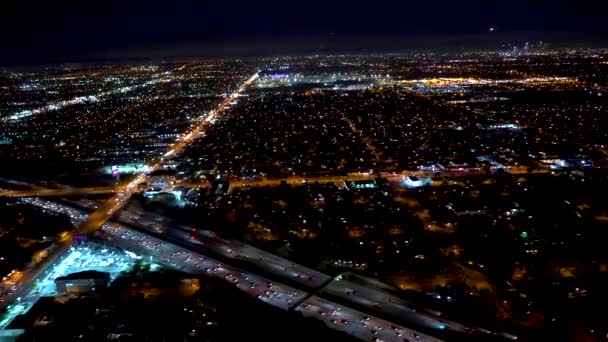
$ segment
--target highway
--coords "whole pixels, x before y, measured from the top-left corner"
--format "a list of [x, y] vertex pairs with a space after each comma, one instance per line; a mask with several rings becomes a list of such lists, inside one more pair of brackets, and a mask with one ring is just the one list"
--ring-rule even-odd
[[119, 220], [147, 235], [158, 235], [161, 239], [175, 243], [186, 248], [215, 258], [266, 277], [275, 281], [279, 281], [295, 288], [332, 301], [333, 305], [341, 304], [384, 318], [396, 323], [421, 329], [428, 332], [435, 331], [441, 335], [452, 333], [474, 335], [484, 338], [512, 335], [501, 333], [493, 333], [485, 329], [466, 326], [455, 321], [440, 317], [441, 313], [412, 305], [397, 296], [394, 288], [375, 280], [348, 273], [333, 278], [328, 275], [295, 263], [235, 240], [224, 239], [212, 232], [181, 225], [176, 225], [164, 217], [135, 208], [130, 208], [118, 215]]
[[306, 297], [306, 293], [278, 283], [274, 283], [267, 279], [238, 269], [194, 252], [154, 238], [138, 232], [116, 223], [107, 223], [101, 229], [111, 242], [123, 248], [147, 255], [153, 256], [153, 261], [162, 265], [192, 273], [201, 273], [222, 278], [231, 284], [257, 298], [270, 304], [288, 310]]
[[367, 312], [389, 319], [393, 322], [440, 332], [448, 331], [463, 333], [473, 330], [459, 323], [442, 319], [423, 310], [413, 309], [411, 304], [404, 301], [396, 296], [393, 289], [388, 285], [362, 277], [347, 274], [334, 278], [328, 275], [295, 263], [235, 240], [226, 240], [209, 231], [201, 231], [190, 227], [173, 225], [164, 217], [134, 209], [118, 214], [119, 222], [123, 222], [131, 228], [148, 235], [156, 236], [202, 254], [211, 256], [225, 262], [287, 284], [303, 291], [307, 291], [343, 304], [353, 306]]
[[161, 216], [141, 211], [131, 207], [129, 211], [123, 211], [117, 216], [120, 222], [149, 234], [159, 234], [163, 237], [177, 240], [176, 242], [194, 250], [246, 268], [260, 274], [272, 276], [276, 280], [284, 281], [306, 290], [317, 289], [333, 279], [328, 275], [295, 263], [262, 250], [235, 240], [227, 240], [210, 231], [196, 229], [192, 227], [172, 225]]
[[323, 183], [333, 183], [340, 186], [344, 184], [344, 182], [354, 181], [371, 180], [376, 178], [376, 176], [372, 174], [358, 173], [354, 173], [346, 176], [291, 176], [279, 179], [272, 179], [244, 180], [231, 180], [230, 182], [229, 189], [232, 190], [236, 188], [247, 187], [258, 187], [271, 186], [269, 187], [278, 186], [284, 182], [289, 185], [301, 185], [307, 183], [312, 183], [316, 182]]
[[[116, 224], [105, 224], [102, 230], [113, 237], [111, 241], [130, 250], [138, 250], [143, 254], [154, 255], [154, 261], [172, 267], [196, 273], [203, 272], [209, 275], [221, 277], [239, 289], [269, 304], [285, 309], [293, 309], [305, 315], [320, 319], [332, 328], [344, 331], [349, 334], [367, 341], [372, 337], [379, 341], [422, 341], [437, 342], [441, 340], [405, 327], [399, 326], [372, 316], [368, 316], [358, 311], [315, 296], [308, 298], [309, 294], [290, 287], [221, 263], [212, 259], [154, 238]], [[360, 320], [367, 320], [367, 324], [362, 324]], [[320, 314], [319, 310], [326, 311], [324, 315]]]
[[[267, 279], [284, 284], [292, 290], [304, 293], [310, 293], [357, 309], [398, 323], [420, 328], [426, 331], [451, 332], [461, 333], [473, 331], [477, 334], [486, 329], [473, 329], [453, 321], [447, 320], [421, 308], [415, 308], [395, 295], [394, 290], [387, 285], [374, 280], [350, 274], [346, 274], [335, 278], [258, 249], [238, 241], [224, 239], [210, 231], [195, 229], [191, 227], [174, 225], [166, 218], [132, 207], [127, 211], [122, 211], [115, 217], [128, 226], [114, 223], [103, 225], [102, 231], [110, 231], [116, 239], [116, 231], [121, 230], [121, 235], [138, 237], [144, 241], [161, 241], [148, 246], [138, 247], [142, 254], [157, 255], [159, 248], [178, 248], [199, 255], [211, 256], [213, 261], [241, 269], [257, 274], [259, 278]], [[86, 220], [86, 214], [78, 210], [42, 199], [23, 199], [33, 204], [41, 206], [49, 210], [66, 213], [71, 217], [74, 223], [78, 224]], [[197, 269], [182, 268], [182, 263], [162, 263], [191, 272]], [[125, 241], [113, 239], [116, 243]], [[274, 303], [278, 306], [286, 303]]]
[[[269, 304], [285, 309], [294, 309], [308, 316], [313, 308], [308, 305], [314, 290], [304, 291], [227, 264], [188, 249], [176, 245], [168, 241], [168, 234], [162, 240], [132, 229], [118, 223], [104, 223], [100, 229], [99, 233], [113, 244], [125, 249], [150, 256], [151, 261], [188, 272], [202, 273], [223, 278], [229, 283], [257, 298]], [[348, 321], [341, 321], [340, 326], [328, 324], [330, 327], [342, 330], [354, 336], [367, 340], [374, 334], [372, 327], [367, 328], [361, 325], [355, 318], [360, 317], [367, 317], [371, 320], [395, 327], [394, 337], [390, 334], [377, 341], [404, 341], [397, 333], [420, 337], [417, 341], [441, 341], [417, 331], [396, 325], [372, 316], [365, 316], [361, 312], [323, 298], [323, 303], [340, 311], [339, 316]], [[301, 272], [310, 271], [316, 277], [325, 280], [318, 272], [304, 267], [243, 244], [237, 249], [240, 253], [242, 249], [246, 255], [262, 255], [262, 261], [267, 258], [277, 264], [285, 265], [275, 271], [281, 273], [282, 267], [288, 267], [294, 272]], [[87, 220], [86, 214], [78, 210], [42, 199], [26, 199], [29, 203], [40, 206], [48, 210], [55, 210], [68, 214], [75, 223], [81, 223]], [[318, 281], [311, 282], [309, 278], [291, 276], [295, 280], [308, 287], [316, 286]], [[315, 318], [326, 321], [325, 315], [314, 315]]]
[[350, 308], [337, 305], [332, 302], [317, 296], [312, 296], [299, 305], [295, 310], [301, 312], [304, 316], [311, 317], [322, 320], [327, 325], [335, 329], [343, 331], [367, 341], [396, 341], [400, 342], [407, 341], [423, 341], [438, 342], [442, 340], [423, 334], [419, 332], [396, 325], [384, 320], [371, 316]]
[[459, 323], [440, 318], [423, 310], [414, 309], [412, 304], [405, 301], [398, 297], [390, 291], [384, 290], [375, 286], [371, 286], [364, 281], [357, 281], [357, 277], [352, 276], [349, 274], [345, 274], [340, 277], [337, 277], [319, 291], [318, 295], [328, 298], [337, 299], [349, 302], [358, 307], [366, 308], [375, 312], [381, 313], [386, 317], [390, 317], [399, 321], [421, 327], [434, 330], [445, 330], [459, 332], [463, 333], [467, 331], [467, 327]]
[[288, 284], [293, 287], [342, 304], [357, 308], [365, 312], [389, 319], [393, 322], [440, 333], [448, 332], [467, 333], [479, 331], [453, 321], [441, 318], [423, 309], [414, 309], [411, 304], [397, 297], [391, 287], [383, 283], [363, 277], [347, 274], [333, 278], [328, 275], [284, 259], [238, 241], [224, 239], [209, 231], [195, 229], [191, 227], [174, 225], [164, 217], [135, 208], [122, 212], [117, 216], [120, 221], [147, 235], [158, 235], [161, 239], [172, 242], [205, 255], [211, 256], [230, 264], [262, 275], [270, 279]]

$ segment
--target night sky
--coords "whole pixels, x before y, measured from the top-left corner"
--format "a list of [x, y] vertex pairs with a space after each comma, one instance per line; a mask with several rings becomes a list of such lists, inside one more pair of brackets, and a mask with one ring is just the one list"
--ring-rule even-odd
[[[531, 1], [513, 0], [457, 1], [434, 0], [422, 1], [346, 1], [338, 0], [278, 1], [110, 0], [63, 0], [31, 1], [23, 0], [11, 5], [3, 4], [0, 16], [0, 36], [3, 45], [0, 63], [41, 63], [58, 60], [74, 60], [91, 58], [215, 56], [231, 55], [244, 56], [269, 54], [362, 51], [398, 51], [411, 48], [466, 48], [499, 46], [501, 42], [541, 39], [564, 44], [602, 43], [608, 32], [603, 1], [576, 0]], [[498, 27], [497, 32], [488, 32], [489, 27]]]

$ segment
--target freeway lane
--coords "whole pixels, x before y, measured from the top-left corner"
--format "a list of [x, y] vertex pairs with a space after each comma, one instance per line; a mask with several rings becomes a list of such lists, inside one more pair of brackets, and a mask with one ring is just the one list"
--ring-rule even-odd
[[[314, 279], [292, 277], [282, 269], [285, 266], [279, 266], [275, 268], [266, 266], [258, 260], [247, 260], [239, 255], [235, 250], [230, 248], [224, 249], [219, 245], [214, 248], [208, 248], [214, 244], [203, 244], [199, 241], [194, 241], [190, 239], [191, 233], [185, 233], [181, 231], [173, 229], [166, 229], [166, 232], [162, 234], [156, 233], [144, 224], [134, 224], [122, 221], [118, 222], [132, 230], [170, 243], [185, 249], [209, 256], [219, 261], [242, 269], [246, 269], [257, 274], [275, 281], [280, 282], [303, 291], [315, 291], [322, 285], [314, 286], [311, 285], [318, 283], [321, 278], [312, 278]], [[325, 282], [332, 278], [327, 276], [322, 279]], [[219, 248], [224, 250], [220, 253], [216, 252]]]
[[211, 232], [200, 231], [191, 227], [172, 225], [170, 220], [152, 213], [148, 213], [138, 208], [130, 208], [130, 210], [121, 212], [118, 216], [120, 221], [141, 232], [163, 239], [168, 239], [181, 246], [211, 256], [227, 263], [246, 269], [306, 291], [316, 292], [320, 296], [348, 305], [354, 305], [366, 311], [402, 324], [406, 324], [440, 332], [445, 330], [462, 333], [467, 332], [467, 327], [459, 323], [439, 318], [422, 310], [414, 309], [411, 304], [397, 297], [390, 286], [376, 281], [356, 281], [359, 277], [346, 274], [341, 277], [333, 278], [328, 275], [276, 256], [238, 241], [222, 239]]
[[412, 342], [416, 341], [427, 342], [440, 342], [441, 340], [408, 328], [395, 325], [387, 321], [371, 316], [369, 316], [359, 311], [343, 306], [339, 306], [332, 302], [313, 295], [294, 309], [306, 316], [322, 320], [327, 325], [335, 329], [343, 331], [360, 338], [364, 340], [391, 342]]
[[346, 274], [335, 278], [276, 256], [238, 241], [223, 239], [212, 232], [195, 229], [191, 227], [172, 225], [169, 219], [138, 209], [121, 213], [119, 217], [131, 227], [146, 234], [155, 236], [205, 255], [210, 255], [224, 262], [253, 272], [296, 288], [316, 295], [335, 304], [339, 303], [400, 324], [421, 329], [429, 333], [435, 332], [440, 336], [455, 334], [472, 334], [486, 339], [500, 335], [484, 329], [469, 327], [454, 321], [439, 317], [437, 314], [415, 306], [400, 298], [395, 294], [396, 290], [381, 282], [352, 274]]
[[257, 298], [270, 304], [288, 310], [306, 297], [307, 293], [297, 290], [285, 285], [272, 282], [265, 278], [244, 271], [169, 243], [132, 230], [124, 226], [112, 222], [104, 225], [101, 229], [106, 235], [104, 236], [117, 245], [129, 250], [135, 250], [142, 254], [153, 256], [154, 262], [191, 273], [205, 273], [209, 275], [223, 278], [229, 283]]
[[[344, 281], [336, 281], [328, 275], [313, 271], [322, 276], [313, 280], [324, 279], [314, 283], [304, 276], [299, 277], [293, 275], [304, 275], [308, 268], [296, 264], [288, 260], [276, 257], [281, 260], [263, 259], [259, 255], [269, 254], [251, 247], [245, 248], [230, 241], [202, 237], [196, 240], [191, 239], [193, 233], [190, 229], [183, 231], [176, 228], [166, 226], [159, 228], [161, 224], [157, 221], [138, 216], [129, 217], [129, 213], [124, 213], [121, 217], [127, 217], [128, 227], [145, 234], [150, 235], [204, 255], [209, 255], [226, 263], [245, 269], [304, 291], [315, 293], [319, 296], [332, 300], [332, 304], [339, 303], [346, 305], [354, 305], [360, 309], [381, 317], [390, 318], [391, 321], [436, 331], [443, 333], [448, 323], [422, 311], [411, 309], [406, 303], [385, 291], [372, 286], [358, 285]], [[466, 327], [449, 321], [450, 331], [464, 332]], [[289, 272], [290, 268], [299, 270], [295, 273]], [[348, 295], [355, 288], [356, 294]], [[160, 234], [152, 230], [163, 230]], [[146, 226], [148, 222], [154, 226]], [[265, 264], [270, 261], [270, 265]]]
[[387, 291], [381, 290], [376, 287], [369, 286], [360, 282], [349, 280], [348, 273], [333, 280], [319, 292], [319, 296], [345, 301], [360, 307], [380, 313], [381, 315], [404, 324], [412, 325], [433, 330], [446, 330], [464, 333], [468, 327], [458, 323], [444, 319], [439, 318], [431, 314], [412, 308], [411, 304], [406, 302]]
[[[188, 271], [202, 272], [223, 278], [238, 288], [272, 305], [285, 309], [293, 308], [304, 315], [320, 319], [333, 329], [341, 330], [359, 338], [366, 340], [373, 338], [377, 341], [417, 341], [440, 342], [441, 340], [407, 328], [394, 325], [389, 322], [373, 317], [367, 316], [360, 312], [324, 299], [313, 296], [302, 302], [306, 297], [306, 293], [278, 283], [271, 282], [266, 279], [220, 263], [214, 260], [150, 237], [144, 234], [136, 232], [116, 224], [107, 224], [101, 229], [113, 237], [113, 242], [131, 249], [136, 246], [144, 254], [156, 254], [156, 262]], [[327, 312], [323, 316], [320, 312]]]
[[246, 244], [239, 241], [223, 239], [213, 232], [196, 229], [192, 227], [172, 225], [159, 216], [136, 209], [126, 210], [117, 215], [121, 222], [144, 230], [149, 234], [159, 234], [168, 235], [195, 249], [225, 261], [237, 264], [241, 267], [245, 267], [289, 283], [308, 290], [319, 288], [331, 280], [330, 276]]

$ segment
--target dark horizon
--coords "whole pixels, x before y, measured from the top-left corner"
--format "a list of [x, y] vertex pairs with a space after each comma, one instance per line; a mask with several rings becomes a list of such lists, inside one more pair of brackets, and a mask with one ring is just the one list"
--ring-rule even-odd
[[198, 42], [180, 42], [151, 44], [110, 48], [69, 54], [50, 54], [32, 59], [24, 58], [9, 59], [5, 57], [0, 60], [0, 66], [15, 67], [41, 66], [65, 63], [119, 63], [133, 61], [163, 62], [168, 61], [184, 61], [202, 59], [240, 59], [291, 56], [310, 56], [322, 54], [332, 55], [405, 54], [422, 52], [437, 53], [459, 53], [475, 51], [489, 51], [506, 50], [515, 45], [522, 46], [527, 42], [534, 44], [541, 42], [548, 48], [608, 48], [608, 39], [587, 40], [584, 33], [560, 32], [495, 32], [463, 35], [440, 35], [398, 36], [384, 35], [379, 37], [371, 36], [340, 36], [334, 33], [317, 36], [297, 37], [286, 40], [278, 39], [257, 40], [253, 38], [246, 43], [237, 41], [197, 43]]
[[520, 44], [528, 40], [543, 40], [555, 46], [605, 46], [607, 29], [602, 26], [602, 5], [595, 3], [557, 1], [549, 3], [542, 2], [513, 1], [506, 5], [479, 1], [455, 2], [440, 0], [431, 3], [384, 3], [362, 6], [355, 3], [310, 1], [301, 5], [272, 1], [261, 4], [232, 2], [203, 4], [182, 0], [169, 4], [158, 1], [134, 1], [127, 4], [112, 0], [101, 3], [64, 0], [50, 4], [26, 1], [11, 5], [1, 16], [0, 35], [4, 43], [4, 52], [0, 58], [0, 65], [22, 65], [102, 59], [117, 60], [125, 58], [244, 57], [295, 54], [366, 52], [397, 52], [416, 49], [495, 49], [506, 43]]

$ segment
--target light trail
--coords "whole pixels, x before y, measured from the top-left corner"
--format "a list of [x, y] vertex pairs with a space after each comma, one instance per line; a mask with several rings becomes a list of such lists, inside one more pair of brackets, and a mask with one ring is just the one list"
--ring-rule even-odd
[[123, 207], [137, 189], [139, 185], [145, 182], [150, 174], [161, 168], [164, 162], [170, 160], [184, 151], [188, 144], [197, 137], [205, 128], [208, 124], [220, 115], [231, 102], [235, 100], [250, 86], [254, 83], [259, 76], [259, 72], [257, 72], [246, 81], [234, 92], [230, 96], [220, 103], [217, 109], [213, 110], [206, 115], [202, 115], [196, 120], [197, 124], [188, 132], [184, 133], [180, 137], [160, 159], [151, 161], [148, 166], [148, 170], [138, 176], [130, 182], [118, 188], [115, 195], [109, 199], [90, 215], [88, 220], [86, 221], [76, 230], [77, 234], [90, 234], [100, 229], [116, 211]]

